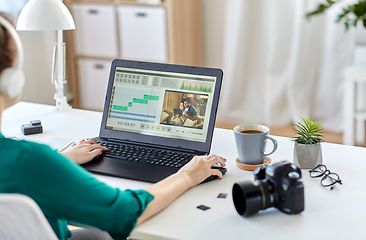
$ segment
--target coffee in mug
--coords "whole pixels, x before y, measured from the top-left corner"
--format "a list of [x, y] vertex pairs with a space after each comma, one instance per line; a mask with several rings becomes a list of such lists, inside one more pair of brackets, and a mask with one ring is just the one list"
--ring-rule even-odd
[[239, 132], [249, 134], [254, 134], [263, 133], [263, 131], [249, 129], [247, 130], [243, 130]]
[[[238, 153], [239, 161], [244, 164], [255, 165], [264, 163], [264, 157], [270, 155], [276, 151], [277, 147], [277, 141], [269, 136], [269, 128], [263, 125], [257, 124], [241, 124], [234, 128], [235, 137], [237, 148]], [[269, 153], [264, 153], [267, 140], [271, 140], [273, 143], [273, 150]]]

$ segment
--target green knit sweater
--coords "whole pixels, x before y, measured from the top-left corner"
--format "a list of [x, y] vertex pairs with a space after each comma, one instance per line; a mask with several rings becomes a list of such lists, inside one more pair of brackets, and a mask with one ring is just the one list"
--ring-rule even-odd
[[19, 193], [31, 197], [39, 206], [59, 239], [65, 239], [71, 236], [67, 226], [68, 222], [78, 223], [95, 227], [108, 232], [114, 239], [126, 239], [134, 227], [138, 218], [143, 212], [148, 204], [155, 197], [143, 190], [134, 191], [130, 190], [123, 191], [109, 186], [93, 177], [90, 173], [64, 156], [53, 150], [48, 146], [26, 141], [18, 141], [6, 138], [0, 132], [0, 193]]

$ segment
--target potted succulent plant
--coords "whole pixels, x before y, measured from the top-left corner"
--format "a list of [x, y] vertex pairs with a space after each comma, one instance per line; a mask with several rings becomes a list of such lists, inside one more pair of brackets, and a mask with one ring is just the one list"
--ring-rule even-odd
[[294, 153], [294, 164], [303, 169], [311, 169], [318, 165], [318, 164], [322, 164], [322, 159], [321, 142], [324, 142], [323, 135], [323, 128], [320, 124], [320, 122], [314, 122], [307, 118], [303, 118], [303, 123], [299, 122], [295, 124], [294, 129], [297, 135], [291, 139], [295, 142]]

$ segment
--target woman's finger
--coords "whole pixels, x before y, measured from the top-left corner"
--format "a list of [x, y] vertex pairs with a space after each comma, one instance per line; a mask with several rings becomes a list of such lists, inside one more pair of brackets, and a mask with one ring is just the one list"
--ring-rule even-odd
[[213, 154], [211, 154], [205, 157], [208, 159], [208, 160], [215, 157], [217, 155]]
[[215, 161], [212, 159], [220, 158], [224, 160], [224, 158], [220, 156], [213, 154], [211, 154], [207, 156], [207, 161]]
[[90, 139], [88, 140], [86, 140], [85, 143], [92, 144], [96, 144], [96, 142], [94, 140]]
[[107, 150], [109, 149], [96, 143], [94, 140], [90, 139], [84, 142], [87, 144], [95, 145], [96, 148], [102, 148], [104, 152], [105, 151], [109, 151]]
[[217, 158], [214, 162], [214, 164], [213, 165], [217, 163], [218, 163], [223, 167], [227, 166], [226, 165], [225, 160], [220, 158]]
[[211, 163], [212, 165], [216, 163], [220, 163], [222, 165], [227, 165], [225, 164], [226, 160], [226, 159], [222, 157], [215, 155], [210, 155], [207, 157], [207, 161]]
[[96, 144], [89, 144], [85, 146], [89, 151], [93, 151], [95, 149], [100, 149], [104, 151], [107, 151], [108, 149], [100, 145]]
[[102, 148], [104, 152], [105, 151], [108, 151], [108, 148], [105, 147], [100, 145], [96, 145]]
[[96, 148], [100, 148], [104, 151], [108, 151], [108, 148], [105, 147], [101, 145], [94, 143], [96, 144], [92, 144], [92, 146], [94, 146]]
[[98, 148], [100, 149], [95, 149], [89, 152], [89, 155], [91, 156], [91, 160], [92, 159], [97, 156], [103, 153], [102, 149]]
[[223, 177], [223, 176], [221, 172], [219, 170], [215, 169], [211, 169], [210, 171], [211, 175], [215, 175], [218, 176], [221, 180]]

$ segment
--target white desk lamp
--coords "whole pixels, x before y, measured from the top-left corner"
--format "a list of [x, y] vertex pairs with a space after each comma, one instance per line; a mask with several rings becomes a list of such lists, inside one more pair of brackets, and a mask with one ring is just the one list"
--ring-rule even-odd
[[[17, 23], [17, 30], [24, 31], [38, 31], [57, 30], [58, 34], [58, 40], [55, 44], [54, 53], [52, 75], [52, 81], [55, 85], [56, 91], [54, 98], [56, 101], [56, 111], [66, 111], [72, 108], [68, 105], [67, 100], [63, 93], [63, 84], [66, 83], [65, 76], [65, 44], [63, 41], [63, 30], [70, 30], [75, 29], [75, 24], [70, 12], [61, 0], [30, 0], [23, 8], [19, 16]], [[56, 68], [56, 61], [57, 63], [57, 79], [54, 78]]]

